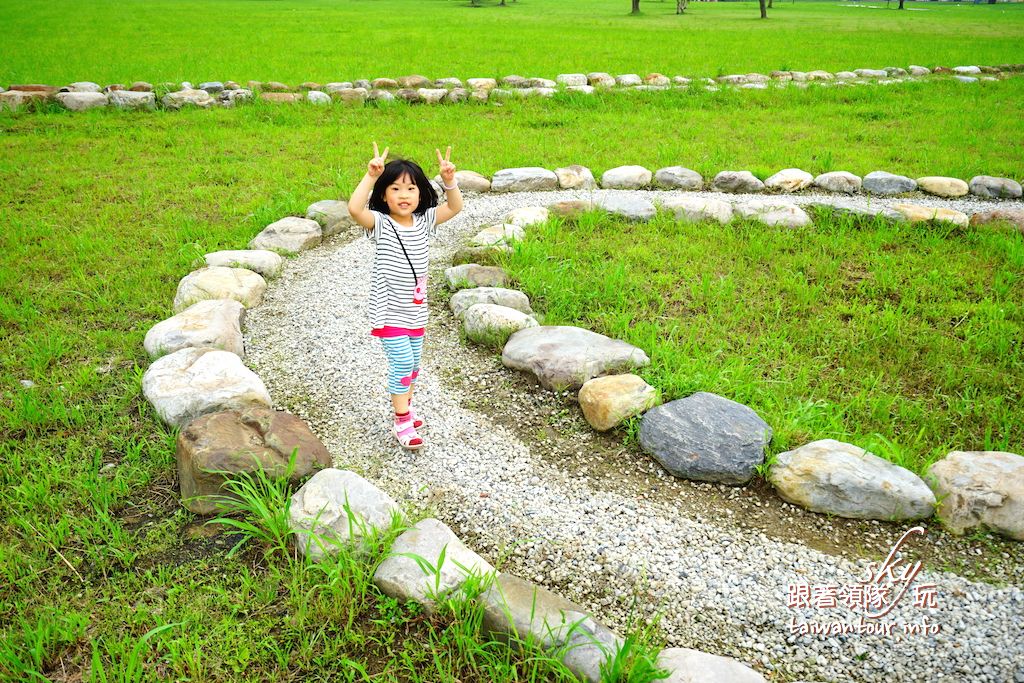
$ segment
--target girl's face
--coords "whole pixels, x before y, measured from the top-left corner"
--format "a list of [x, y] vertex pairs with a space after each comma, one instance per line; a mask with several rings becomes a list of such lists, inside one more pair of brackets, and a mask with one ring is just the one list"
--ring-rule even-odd
[[397, 178], [386, 188], [384, 197], [389, 209], [389, 213], [393, 216], [411, 216], [415, 210], [419, 206], [420, 196], [419, 188], [407, 173]]

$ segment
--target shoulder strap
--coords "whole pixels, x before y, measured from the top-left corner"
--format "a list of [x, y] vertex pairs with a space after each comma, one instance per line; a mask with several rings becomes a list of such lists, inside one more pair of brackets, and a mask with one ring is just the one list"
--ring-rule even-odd
[[406, 250], [403, 242], [396, 227], [395, 226], [390, 216], [386, 216], [389, 224], [392, 228], [409, 266], [412, 272], [414, 281], [414, 288], [418, 282], [418, 277], [416, 271]]

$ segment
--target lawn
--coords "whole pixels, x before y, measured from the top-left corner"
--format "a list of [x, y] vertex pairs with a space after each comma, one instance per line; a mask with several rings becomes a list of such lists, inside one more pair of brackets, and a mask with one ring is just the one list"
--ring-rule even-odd
[[692, 3], [684, 16], [676, 16], [674, 2], [642, 0], [640, 16], [629, 16], [630, 0], [519, 0], [501, 8], [492, 0], [472, 8], [466, 0], [228, 0], [96, 0], [92, 2], [8, 0], [0, 4], [4, 39], [0, 45], [0, 83], [91, 81], [101, 82], [234, 80], [329, 81], [420, 73], [433, 78], [520, 75], [552, 78], [559, 73], [598, 71], [697, 75], [787, 69], [804, 70], [919, 65], [996, 64], [1024, 61], [1024, 4], [987, 5], [909, 2], [907, 11], [877, 9], [850, 2], [779, 2], [762, 22], [755, 2]]
[[862, 222], [824, 216], [811, 228], [787, 230], [746, 222], [728, 226], [680, 223], [667, 214], [647, 223], [632, 223], [596, 212], [572, 221], [557, 219], [531, 229], [507, 263], [508, 271], [549, 325], [577, 325], [640, 345], [652, 360], [640, 373], [669, 401], [699, 391], [713, 392], [753, 407], [775, 430], [771, 454], [794, 448], [813, 440], [830, 438], [851, 442], [919, 473], [951, 450], [1022, 450], [1024, 422], [1020, 420], [1024, 348], [1024, 237], [1018, 231]]

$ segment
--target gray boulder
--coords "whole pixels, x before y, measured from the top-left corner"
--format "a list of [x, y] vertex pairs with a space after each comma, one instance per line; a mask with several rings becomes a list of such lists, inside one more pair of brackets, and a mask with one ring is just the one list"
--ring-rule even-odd
[[754, 193], [763, 192], [765, 188], [764, 183], [748, 171], [722, 171], [717, 174], [713, 180], [711, 189], [721, 192], [738, 193]]
[[917, 189], [917, 184], [915, 180], [907, 177], [882, 171], [873, 171], [863, 178], [862, 185], [865, 191], [873, 194], [884, 195], [893, 195], [911, 192]]
[[764, 181], [765, 189], [781, 192], [795, 192], [810, 186], [815, 177], [801, 169], [789, 168], [780, 171], [774, 174]]
[[614, 194], [599, 198], [594, 202], [596, 206], [612, 214], [620, 216], [632, 221], [648, 221], [656, 215], [656, 209], [653, 203], [647, 199], [629, 194]]
[[607, 189], [640, 189], [650, 185], [652, 177], [651, 171], [641, 166], [627, 165], [606, 170], [601, 176], [601, 187]]
[[445, 277], [451, 290], [476, 287], [502, 287], [506, 282], [507, 276], [502, 268], [495, 266], [483, 266], [476, 264], [463, 264], [445, 269]]
[[109, 103], [115, 108], [123, 110], [130, 110], [141, 109], [152, 110], [156, 108], [156, 98], [154, 92], [123, 90], [111, 91], [108, 95]]
[[862, 186], [862, 178], [846, 171], [836, 171], [821, 174], [815, 177], [813, 183], [816, 186], [828, 191], [837, 193], [852, 194], [859, 192]]
[[502, 352], [502, 361], [505, 366], [531, 374], [536, 377], [542, 386], [551, 390], [578, 389], [587, 381], [596, 377], [628, 371], [649, 364], [649, 358], [642, 350], [623, 341], [615, 340], [591, 331], [571, 326], [539, 326], [521, 330], [510, 337]]
[[925, 478], [932, 487], [939, 502], [937, 516], [952, 533], [959, 534], [974, 528], [988, 528], [1000, 534], [1016, 540], [1024, 540], [1024, 457], [1013, 453], [994, 451], [967, 452], [955, 451], [931, 465]]
[[1001, 198], [1020, 199], [1022, 195], [1022, 187], [1020, 183], [1011, 179], [980, 175], [970, 179], [969, 188], [972, 195], [987, 198]]
[[849, 200], [835, 199], [837, 200], [817, 200], [810, 202], [805, 206], [817, 210], [826, 209], [838, 215], [872, 218], [881, 217], [887, 220], [899, 223], [907, 222], [906, 217], [900, 212], [888, 207], [862, 204]]
[[235, 299], [248, 308], [260, 304], [267, 287], [266, 280], [259, 274], [247, 269], [221, 266], [210, 266], [193, 271], [182, 278], [179, 282], [173, 304], [174, 312], [179, 313], [197, 302], [210, 299]]
[[349, 213], [347, 202], [338, 200], [323, 200], [312, 203], [307, 209], [306, 218], [317, 222], [321, 227], [322, 237], [328, 237], [333, 236], [350, 227], [354, 227], [358, 225]]
[[662, 201], [662, 208], [675, 214], [677, 220], [693, 223], [707, 221], [712, 221], [724, 224], [729, 223], [733, 218], [734, 214], [732, 204], [721, 200], [710, 198], [681, 196], [683, 197], [671, 197]]
[[89, 109], [106, 107], [109, 103], [108, 96], [99, 92], [62, 92], [55, 95], [56, 100], [65, 108], [71, 111], [84, 111]]
[[476, 304], [484, 303], [495, 304], [517, 310], [526, 314], [532, 314], [529, 298], [522, 292], [510, 289], [494, 287], [478, 287], [458, 291], [450, 298], [449, 305], [455, 317], [461, 318], [465, 311]]
[[898, 521], [928, 518], [934, 513], [935, 496], [922, 479], [909, 471], [851, 444], [827, 439], [809, 443], [797, 449], [779, 454], [768, 478], [784, 500], [816, 512], [850, 518]]
[[249, 242], [249, 249], [264, 249], [288, 253], [297, 253], [317, 246], [322, 242], [323, 232], [319, 224], [313, 220], [292, 216], [288, 216], [272, 223], [265, 228]]
[[733, 484], [744, 484], [754, 476], [756, 467], [764, 462], [766, 448], [772, 437], [772, 429], [750, 408], [720, 396], [705, 392], [698, 393], [654, 408], [644, 414], [641, 422], [640, 445], [674, 476], [688, 479]]
[[491, 191], [496, 193], [503, 192], [519, 192], [558, 189], [558, 178], [553, 171], [537, 167], [523, 167], [519, 168], [502, 169], [496, 172], [491, 181]]
[[793, 228], [804, 227], [812, 224], [812, 220], [803, 209], [795, 204], [782, 201], [764, 200], [750, 200], [744, 202], [740, 202], [734, 205], [734, 211], [737, 216], [744, 219], [752, 219], [773, 227], [777, 226]]
[[223, 349], [244, 358], [244, 346], [241, 328], [245, 307], [239, 302], [232, 299], [212, 299], [198, 302], [172, 317], [155, 324], [145, 335], [144, 348], [152, 359], [189, 347]]
[[283, 266], [284, 259], [277, 253], [266, 250], [224, 250], [206, 254], [204, 258], [208, 267], [216, 267], [243, 268], [257, 273], [265, 279], [272, 279], [279, 276]]
[[678, 189], [688, 191], [698, 191], [703, 188], [704, 180], [700, 173], [690, 169], [680, 166], [672, 166], [657, 170], [654, 175], [654, 181], [657, 186], [670, 189]]

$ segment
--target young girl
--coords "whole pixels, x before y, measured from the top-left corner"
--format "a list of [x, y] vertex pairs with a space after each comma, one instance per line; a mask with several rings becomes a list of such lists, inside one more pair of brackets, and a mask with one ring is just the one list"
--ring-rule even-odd
[[368, 165], [368, 170], [351, 196], [348, 205], [351, 216], [367, 230], [367, 235], [376, 246], [370, 287], [369, 312], [372, 334], [381, 339], [389, 365], [387, 387], [394, 411], [393, 433], [400, 444], [407, 449], [419, 449], [424, 442], [415, 429], [424, 426], [411, 407], [413, 391], [419, 372], [424, 330], [428, 313], [426, 298], [428, 254], [427, 240], [434, 237], [437, 225], [454, 217], [463, 207], [462, 197], [454, 178], [456, 168], [450, 161], [450, 145], [444, 157], [436, 150], [447, 203], [438, 207], [437, 195], [420, 166], [408, 160], [393, 160], [385, 165], [389, 147], [381, 155], [374, 141], [374, 156]]

